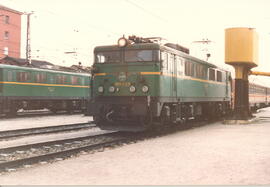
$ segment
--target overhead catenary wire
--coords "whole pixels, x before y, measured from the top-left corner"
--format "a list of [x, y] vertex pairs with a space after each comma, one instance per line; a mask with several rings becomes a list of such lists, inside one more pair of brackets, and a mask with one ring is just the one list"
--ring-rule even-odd
[[155, 14], [151, 11], [148, 10], [142, 6], [140, 6], [140, 5], [136, 3], [131, 0], [125, 0], [126, 2], [134, 6], [148, 14], [152, 16], [152, 17], [156, 17], [155, 18], [164, 22], [168, 22], [169, 21], [160, 16]]

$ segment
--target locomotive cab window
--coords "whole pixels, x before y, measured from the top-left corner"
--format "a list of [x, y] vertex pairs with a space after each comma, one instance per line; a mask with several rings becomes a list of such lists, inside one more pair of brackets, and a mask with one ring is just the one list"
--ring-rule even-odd
[[120, 51], [111, 51], [109, 52], [100, 52], [96, 53], [95, 60], [96, 63], [119, 63], [121, 61], [120, 58]]

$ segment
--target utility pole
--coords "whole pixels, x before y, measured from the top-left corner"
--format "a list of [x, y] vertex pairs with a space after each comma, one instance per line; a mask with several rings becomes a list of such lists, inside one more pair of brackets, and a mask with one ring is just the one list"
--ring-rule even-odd
[[34, 13], [32, 12], [30, 13], [25, 13], [27, 16], [27, 32], [26, 47], [26, 60], [28, 65], [32, 64], [31, 63], [31, 52], [30, 37], [30, 16]]

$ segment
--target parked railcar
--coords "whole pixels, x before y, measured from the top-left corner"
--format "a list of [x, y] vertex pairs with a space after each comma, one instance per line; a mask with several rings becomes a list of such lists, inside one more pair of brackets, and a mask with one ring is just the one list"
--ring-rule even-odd
[[85, 110], [90, 97], [90, 74], [67, 72], [45, 69], [41, 69], [8, 65], [0, 65], [0, 114], [15, 115], [19, 109], [31, 110], [42, 109], [46, 108], [54, 112], [61, 110], [63, 110], [71, 112], [75, 110]]
[[[253, 83], [249, 83], [249, 106], [251, 111], [255, 111], [258, 109], [266, 107], [270, 105], [270, 88], [260, 85]], [[233, 79], [232, 84], [232, 111], [234, 107], [234, 105], [233, 107], [234, 101], [234, 92], [235, 82]]]
[[89, 115], [93, 115], [94, 121], [101, 129], [112, 130], [136, 131], [145, 130], [161, 124], [181, 123], [189, 118], [213, 117], [226, 114], [230, 110], [231, 94], [231, 74], [215, 65], [190, 56], [188, 49], [176, 44], [163, 44], [156, 42], [157, 38], [146, 38], [130, 37], [129, 39], [121, 38], [118, 41], [118, 45], [102, 46], [96, 47], [94, 51], [95, 59], [93, 67], [93, 84], [92, 101], [89, 110]]
[[266, 87], [251, 83], [249, 85], [249, 102], [250, 108], [255, 110], [261, 108], [266, 107], [268, 105], [267, 102], [267, 89]]

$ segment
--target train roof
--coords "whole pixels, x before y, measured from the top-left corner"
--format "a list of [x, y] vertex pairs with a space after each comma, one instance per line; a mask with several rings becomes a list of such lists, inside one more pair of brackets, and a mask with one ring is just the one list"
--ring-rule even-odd
[[[128, 50], [132, 49], [139, 50], [145, 50], [149, 49], [156, 50], [163, 50], [172, 52], [181, 56], [187, 59], [201, 63], [213, 68], [217, 68], [227, 71], [219, 67], [214, 64], [207, 62], [198, 58], [192, 56], [186, 53], [176, 49], [157, 43], [141, 43], [137, 44], [128, 45], [123, 49]], [[117, 51], [121, 49], [118, 45], [108, 45], [104, 46], [99, 46], [95, 47], [94, 52], [94, 53], [98, 52], [111, 51]]]
[[59, 73], [63, 74], [76, 75], [86, 76], [90, 76], [91, 75], [87, 73], [71, 72], [61, 71], [48, 69], [36, 68], [30, 67], [18, 66], [14, 65], [0, 64], [0, 69], [4, 68], [11, 69], [24, 70], [28, 70], [37, 71], [44, 72]]
[[262, 83], [249, 82], [249, 85], [256, 86], [258, 87], [270, 89], [270, 87], [263, 85], [262, 84]]
[[[158, 50], [160, 49], [160, 45], [156, 43], [139, 43], [141, 44], [137, 44], [127, 45], [124, 49], [130, 50], [131, 49], [136, 49], [134, 50], [138, 49], [138, 50], [140, 49], [144, 50], [142, 49], [149, 49], [147, 50], [151, 49], [156, 50], [154, 49]], [[109, 51], [118, 51], [120, 49], [118, 45], [108, 45], [104, 46], [99, 46], [95, 47], [94, 52]]]

